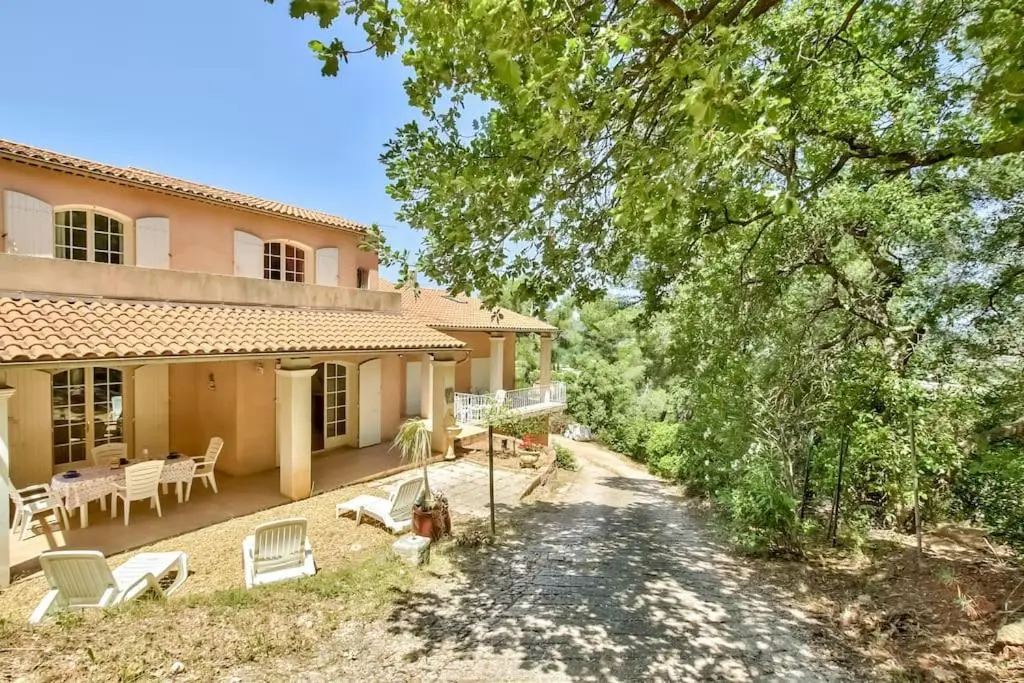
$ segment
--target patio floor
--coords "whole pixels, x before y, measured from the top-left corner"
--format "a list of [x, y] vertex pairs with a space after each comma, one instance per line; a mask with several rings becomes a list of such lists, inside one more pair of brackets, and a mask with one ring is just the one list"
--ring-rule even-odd
[[[97, 501], [90, 504], [90, 525], [81, 530], [79, 515], [72, 516], [70, 531], [59, 531], [40, 521], [33, 526], [34, 534], [22, 542], [14, 533], [10, 538], [12, 579], [39, 570], [38, 557], [41, 552], [54, 549], [96, 549], [111, 555], [291, 501], [279, 493], [279, 470], [275, 470], [238, 478], [218, 473], [217, 478], [219, 493], [215, 494], [198, 482], [193, 485], [190, 502], [177, 504], [173, 485], [161, 499], [163, 516], [159, 517], [142, 502], [133, 503], [130, 526], [124, 527], [122, 516], [112, 520], [108, 512], [101, 512]], [[312, 456], [313, 496], [405, 468], [397, 452], [390, 450], [390, 443], [360, 449], [339, 449]]]

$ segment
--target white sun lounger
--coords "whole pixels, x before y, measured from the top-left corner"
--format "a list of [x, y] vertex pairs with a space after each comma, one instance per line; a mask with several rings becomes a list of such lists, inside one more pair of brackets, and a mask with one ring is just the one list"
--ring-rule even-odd
[[316, 567], [311, 546], [307, 536], [307, 520], [303, 518], [292, 518], [260, 524], [251, 535], [246, 537], [242, 543], [244, 575], [247, 589], [256, 586], [306, 576], [313, 576], [316, 572]]
[[422, 487], [422, 480], [417, 477], [400, 482], [393, 490], [389, 498], [366, 494], [358, 496], [352, 500], [336, 505], [336, 518], [348, 513], [355, 513], [357, 525], [361, 523], [364, 514], [379, 520], [393, 533], [401, 533], [411, 528], [412, 506]]
[[[187, 555], [183, 552], [141, 553], [111, 571], [102, 552], [89, 550], [43, 551], [39, 559], [50, 589], [30, 617], [30, 624], [37, 624], [58, 611], [73, 609], [107, 608], [135, 598], [150, 589], [160, 596], [170, 595], [184, 583], [188, 574]], [[173, 582], [165, 589], [160, 584], [160, 579], [167, 577], [173, 571], [177, 572]]]

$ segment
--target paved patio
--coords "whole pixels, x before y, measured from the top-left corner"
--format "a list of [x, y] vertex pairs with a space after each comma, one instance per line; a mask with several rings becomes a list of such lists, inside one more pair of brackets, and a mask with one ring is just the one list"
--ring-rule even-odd
[[[448, 497], [450, 509], [456, 513], [481, 517], [489, 516], [489, 501], [488, 468], [466, 460], [459, 460], [452, 462], [442, 462], [431, 465], [428, 474], [431, 489], [444, 492]], [[520, 472], [506, 469], [494, 468], [496, 506], [516, 506], [523, 494], [540, 472], [536, 470], [524, 470]], [[382, 489], [390, 489], [395, 483], [413, 475], [410, 471], [380, 480], [375, 485]]]
[[[54, 530], [44, 523], [36, 523], [33, 535], [22, 542], [14, 533], [10, 538], [12, 579], [39, 570], [38, 557], [41, 552], [54, 549], [97, 549], [109, 555], [121, 552], [289, 502], [279, 491], [279, 473], [275, 470], [238, 478], [217, 472], [219, 494], [195, 482], [189, 502], [177, 504], [173, 485], [168, 494], [161, 496], [162, 518], [140, 501], [133, 504], [130, 525], [125, 528], [122, 517], [111, 519], [109, 512], [102, 512], [97, 501], [90, 504], [88, 529], [81, 529], [79, 515], [70, 517], [71, 529], [67, 531]], [[406, 467], [388, 443], [362, 449], [341, 449], [314, 456], [312, 463], [313, 496], [377, 476], [384, 472]]]

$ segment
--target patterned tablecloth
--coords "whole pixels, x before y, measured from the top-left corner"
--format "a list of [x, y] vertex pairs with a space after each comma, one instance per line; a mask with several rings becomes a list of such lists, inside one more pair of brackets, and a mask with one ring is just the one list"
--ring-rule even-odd
[[[81, 476], [69, 479], [62, 474], [55, 475], [51, 481], [51, 489], [64, 501], [66, 509], [73, 509], [110, 495], [118, 485], [123, 487], [125, 482], [124, 468], [112, 469], [108, 467], [99, 466], [82, 468], [77, 470]], [[165, 484], [187, 482], [192, 478], [194, 464], [192, 459], [186, 457], [174, 460], [166, 460], [161, 474], [160, 483]]]

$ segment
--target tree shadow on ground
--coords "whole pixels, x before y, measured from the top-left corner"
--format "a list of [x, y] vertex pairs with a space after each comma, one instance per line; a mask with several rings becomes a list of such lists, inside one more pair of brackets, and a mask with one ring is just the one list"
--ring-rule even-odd
[[498, 510], [500, 519], [515, 514], [518, 534], [496, 546], [455, 552], [451, 558], [462, 579], [446, 596], [418, 591], [402, 598], [389, 617], [389, 632], [417, 636], [422, 645], [412, 656], [437, 658], [439, 677], [486, 679], [565, 677], [574, 679], [617, 680], [838, 680], [844, 676], [817, 659], [806, 643], [806, 619], [780, 606], [770, 593], [758, 585], [749, 568], [736, 560], [686, 513], [672, 489], [655, 480], [610, 476], [596, 481], [608, 490], [611, 503], [582, 500], [560, 503], [539, 502], [517, 512]]

